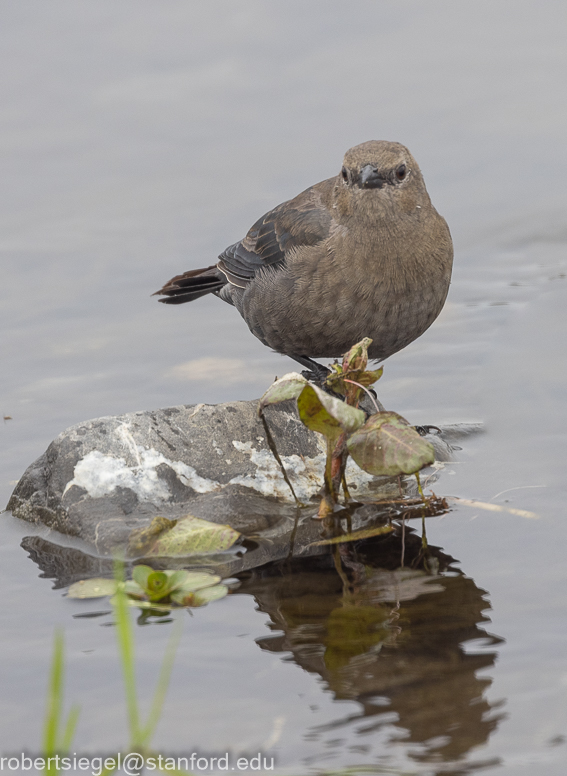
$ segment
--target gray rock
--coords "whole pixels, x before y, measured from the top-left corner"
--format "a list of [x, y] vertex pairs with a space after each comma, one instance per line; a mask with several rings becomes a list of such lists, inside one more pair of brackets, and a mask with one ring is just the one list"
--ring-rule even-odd
[[[109, 555], [117, 546], [124, 547], [132, 530], [146, 527], [156, 515], [175, 519], [189, 513], [217, 523], [227, 523], [247, 536], [273, 536], [296, 515], [296, 506], [287, 484], [267, 445], [264, 429], [257, 415], [257, 401], [208, 405], [184, 406], [96, 419], [70, 427], [52, 442], [44, 454], [26, 470], [6, 507], [16, 516], [88, 542], [98, 555]], [[324, 457], [322, 439], [300, 423], [294, 401], [267, 408], [266, 416], [294, 489], [303, 503], [314, 503], [322, 484]], [[346, 476], [353, 496], [361, 499], [397, 493], [397, 481], [369, 476], [350, 461]], [[440, 461], [451, 460], [451, 448], [440, 435], [430, 435]]]

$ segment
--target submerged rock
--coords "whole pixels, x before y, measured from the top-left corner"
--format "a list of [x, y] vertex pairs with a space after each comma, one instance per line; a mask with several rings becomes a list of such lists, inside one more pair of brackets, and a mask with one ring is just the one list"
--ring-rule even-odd
[[[266, 442], [265, 431], [257, 415], [257, 401], [210, 405], [182, 406], [96, 419], [70, 427], [53, 441], [44, 454], [27, 469], [14, 491], [7, 507], [17, 517], [48, 526], [63, 534], [78, 537], [91, 545], [99, 555], [111, 554], [115, 547], [125, 547], [132, 531], [147, 527], [156, 515], [174, 519], [190, 514], [218, 523], [227, 523], [246, 536], [267, 534], [295, 514], [295, 501]], [[302, 425], [293, 401], [267, 408], [265, 414], [284, 464], [299, 499], [306, 503], [316, 498], [323, 481], [324, 455], [322, 439]], [[397, 493], [397, 480], [372, 477], [349, 460], [346, 478], [353, 497], [363, 499]], [[451, 447], [438, 435], [427, 435], [435, 447], [438, 461], [451, 460]]]

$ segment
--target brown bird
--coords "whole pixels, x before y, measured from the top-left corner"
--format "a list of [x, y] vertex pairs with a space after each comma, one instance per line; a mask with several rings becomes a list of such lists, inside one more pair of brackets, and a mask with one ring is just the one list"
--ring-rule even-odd
[[253, 225], [244, 239], [225, 249], [216, 265], [189, 271], [170, 279], [158, 293], [166, 297], [158, 301], [170, 304], [185, 303], [211, 292], [236, 307], [252, 332], [262, 343], [306, 366], [320, 379], [328, 372], [310, 357], [338, 358], [363, 337], [372, 338], [369, 357], [380, 361], [399, 351], [422, 334], [438, 316], [444, 304], [450, 284], [453, 255], [452, 239], [446, 222], [432, 206], [420, 169], [408, 149], [396, 142], [369, 141], [347, 150], [339, 175], [316, 184], [268, 212]]

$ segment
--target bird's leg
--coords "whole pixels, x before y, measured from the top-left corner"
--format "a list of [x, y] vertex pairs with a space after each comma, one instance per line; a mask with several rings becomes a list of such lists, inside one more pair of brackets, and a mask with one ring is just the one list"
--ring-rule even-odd
[[306, 371], [302, 372], [303, 377], [312, 382], [323, 384], [330, 373], [329, 369], [306, 356], [296, 355], [290, 355], [288, 356], [302, 365], [302, 366], [307, 367]]

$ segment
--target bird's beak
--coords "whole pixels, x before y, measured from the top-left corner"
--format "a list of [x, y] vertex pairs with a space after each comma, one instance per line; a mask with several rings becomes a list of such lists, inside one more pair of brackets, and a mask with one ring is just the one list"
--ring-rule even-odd
[[361, 169], [359, 177], [359, 184], [361, 188], [382, 188], [386, 182], [385, 180], [372, 165], [368, 164]]

